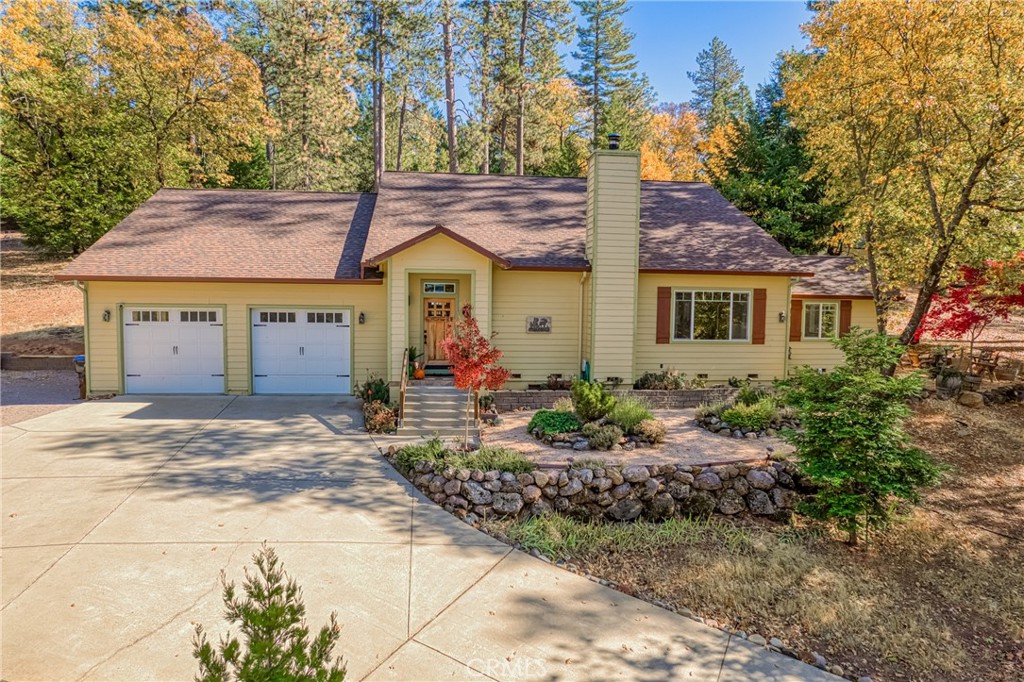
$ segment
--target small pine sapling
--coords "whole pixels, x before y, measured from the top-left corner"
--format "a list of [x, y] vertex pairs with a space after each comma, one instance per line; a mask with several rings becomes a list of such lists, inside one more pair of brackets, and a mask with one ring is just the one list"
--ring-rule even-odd
[[306, 611], [299, 585], [288, 576], [274, 550], [265, 544], [253, 557], [256, 568], [255, 574], [245, 568], [244, 596], [239, 595], [234, 582], [228, 582], [222, 571], [221, 578], [226, 619], [239, 629], [243, 640], [229, 634], [222, 637], [217, 648], [208, 641], [202, 625], [197, 624], [193, 641], [193, 656], [199, 661], [199, 671], [195, 677], [196, 682], [251, 682], [264, 681], [299, 682], [342, 682], [347, 671], [340, 657], [336, 659], [331, 655], [341, 632], [334, 612], [328, 622], [311, 641], [305, 618]]

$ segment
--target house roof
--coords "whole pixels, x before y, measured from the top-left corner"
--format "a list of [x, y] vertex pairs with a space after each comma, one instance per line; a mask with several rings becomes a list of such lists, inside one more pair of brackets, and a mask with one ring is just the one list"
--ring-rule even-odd
[[201, 280], [310, 281], [358, 280], [361, 276], [361, 257], [376, 197], [372, 194], [269, 191], [161, 189], [74, 261], [57, 278], [66, 280], [137, 279], [177, 281]]
[[524, 176], [443, 174], [390, 172], [384, 175], [364, 254], [365, 262], [377, 263], [403, 245], [411, 245], [417, 237], [439, 226], [516, 267], [588, 268], [584, 250], [586, 218], [586, 179]]
[[794, 286], [792, 295], [804, 298], [822, 297], [831, 298], [872, 298], [872, 294], [867, 271], [858, 267], [855, 259], [851, 257], [827, 256], [798, 256], [797, 258], [810, 270], [815, 272], [815, 277], [808, 279], [801, 279]]
[[[587, 269], [589, 265], [585, 257], [586, 210], [586, 180], [582, 178], [441, 174], [385, 172], [363, 259], [371, 265], [420, 240], [424, 234], [441, 226], [467, 244], [513, 268]], [[703, 183], [642, 182], [641, 187], [640, 234], [640, 269], [692, 272], [718, 271], [781, 274], [810, 274], [795, 257], [711, 187]]]
[[[481, 253], [504, 268], [588, 270], [585, 254], [586, 216], [586, 179], [569, 178], [388, 172], [379, 194], [228, 190], [161, 189], [65, 269], [58, 279], [98, 280], [374, 282], [363, 278], [362, 269], [436, 234], [445, 235]], [[642, 182], [641, 187], [640, 270], [683, 272], [731, 272], [748, 274], [811, 275], [807, 260], [797, 259], [711, 187], [703, 183]]]

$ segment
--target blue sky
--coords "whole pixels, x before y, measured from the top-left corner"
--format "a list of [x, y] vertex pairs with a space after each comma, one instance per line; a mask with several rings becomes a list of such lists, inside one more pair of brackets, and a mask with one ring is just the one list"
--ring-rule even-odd
[[[660, 101], [682, 102], [691, 99], [692, 84], [685, 73], [696, 69], [696, 54], [706, 47], [716, 35], [730, 47], [745, 72], [745, 79], [753, 93], [757, 84], [766, 80], [770, 73], [772, 60], [779, 51], [806, 45], [799, 26], [810, 18], [803, 0], [781, 1], [720, 0], [716, 1], [662, 0], [632, 1], [624, 19], [627, 27], [635, 33], [633, 47], [639, 61], [639, 68], [648, 75]], [[570, 57], [566, 62], [572, 71], [574, 66]]]

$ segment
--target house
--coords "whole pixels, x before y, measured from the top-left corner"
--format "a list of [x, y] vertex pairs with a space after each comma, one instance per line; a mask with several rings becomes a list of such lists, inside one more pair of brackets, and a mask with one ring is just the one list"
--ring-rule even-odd
[[848, 271], [850, 260], [795, 257], [705, 183], [640, 182], [638, 153], [617, 150], [594, 151], [586, 179], [386, 172], [379, 194], [162, 189], [67, 267], [58, 279], [76, 281], [85, 295], [88, 387], [91, 393], [349, 393], [370, 374], [399, 381], [405, 348], [414, 346], [431, 366], [444, 366], [440, 343], [464, 304], [470, 304], [484, 333], [493, 333], [516, 388], [544, 382], [551, 373], [629, 383], [644, 372], [672, 368], [716, 382], [733, 377], [767, 380], [784, 376], [797, 363], [829, 368], [839, 359], [827, 339], [852, 324], [872, 325], [873, 311], [861, 274]]

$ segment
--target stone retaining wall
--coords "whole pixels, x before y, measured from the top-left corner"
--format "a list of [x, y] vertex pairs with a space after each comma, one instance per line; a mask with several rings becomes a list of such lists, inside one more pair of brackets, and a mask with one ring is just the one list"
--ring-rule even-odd
[[[618, 397], [631, 395], [643, 399], [654, 409], [674, 409], [691, 408], [706, 402], [716, 402], [729, 400], [734, 396], [736, 389], [726, 386], [701, 389], [665, 390], [644, 390], [622, 389], [613, 390], [612, 393]], [[492, 393], [495, 400], [494, 405], [499, 412], [508, 412], [525, 409], [532, 410], [551, 408], [557, 399], [570, 396], [569, 390], [504, 390]]]
[[421, 460], [411, 471], [403, 472], [419, 490], [448, 511], [470, 522], [492, 515], [508, 516], [539, 515], [555, 512], [580, 518], [630, 521], [638, 518], [663, 519], [676, 514], [684, 515], [735, 514], [747, 512], [780, 520], [787, 519], [802, 493], [809, 492], [791, 462], [752, 465], [743, 463], [706, 467], [677, 464], [655, 465], [631, 465], [621, 468], [538, 470], [528, 474], [461, 469]]

